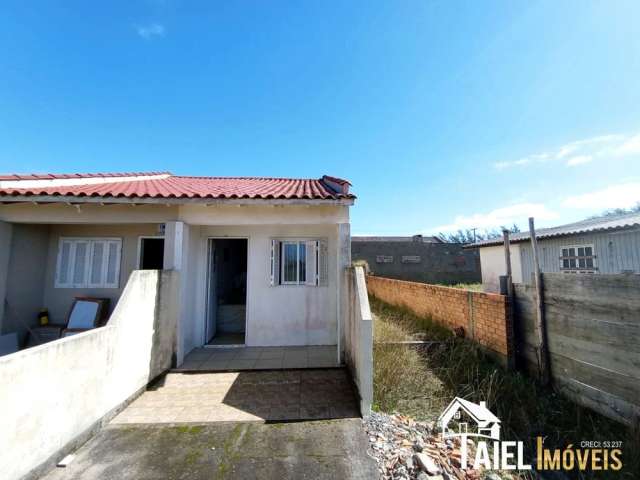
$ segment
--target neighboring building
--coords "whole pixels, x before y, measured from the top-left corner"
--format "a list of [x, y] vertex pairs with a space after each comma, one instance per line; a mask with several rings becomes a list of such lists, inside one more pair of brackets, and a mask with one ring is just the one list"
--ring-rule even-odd
[[0, 177], [0, 333], [18, 332], [23, 344], [28, 328], [36, 325], [39, 309], [48, 308], [51, 323], [63, 323], [75, 296], [108, 298], [113, 311], [133, 269], [171, 269], [180, 271], [180, 292], [173, 301], [178, 305], [177, 362], [193, 349], [206, 344], [236, 344], [254, 346], [336, 345], [339, 352], [344, 330], [347, 301], [343, 273], [350, 262], [349, 207], [355, 202], [347, 181], [328, 176], [310, 179], [188, 177], [156, 172], [148, 173], [48, 175], [13, 175]]
[[384, 277], [418, 282], [447, 284], [480, 282], [479, 257], [477, 251], [463, 249], [463, 245], [455, 243], [445, 243], [437, 237], [417, 235], [412, 237], [354, 236], [351, 243], [353, 260], [363, 260], [367, 262], [371, 273]]
[[[633, 213], [586, 220], [557, 227], [539, 229], [536, 233], [538, 241], [540, 267], [542, 272], [562, 272], [570, 274], [597, 274], [640, 273], [640, 213]], [[499, 287], [499, 277], [506, 274], [504, 250], [502, 238], [478, 242], [466, 248], [479, 248], [482, 271], [482, 281], [487, 291], [497, 291]], [[533, 260], [529, 233], [512, 233], [510, 245], [513, 282], [532, 284]]]

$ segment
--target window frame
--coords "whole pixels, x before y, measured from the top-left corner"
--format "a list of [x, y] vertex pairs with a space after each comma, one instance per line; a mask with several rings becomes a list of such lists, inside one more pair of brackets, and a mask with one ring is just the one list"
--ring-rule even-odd
[[[306, 263], [306, 240], [300, 240], [284, 239], [280, 241], [280, 285], [306, 285], [307, 278], [306, 277], [306, 267], [305, 270], [305, 279], [301, 281], [300, 278], [300, 246], [304, 244], [305, 250], [305, 265]], [[287, 245], [296, 245], [296, 281], [285, 281], [285, 251]]]
[[[583, 273], [592, 274], [598, 272], [597, 257], [595, 253], [595, 245], [591, 243], [582, 243], [580, 244], [560, 245], [559, 268], [561, 273]], [[575, 259], [575, 267], [564, 268], [564, 260], [570, 261]], [[578, 255], [580, 248], [584, 249], [589, 248], [591, 249], [591, 255]], [[563, 255], [566, 249], [568, 254], [570, 249], [574, 249], [575, 255]], [[580, 259], [585, 259], [585, 264], [584, 268], [579, 266]], [[592, 265], [590, 268], [586, 264], [588, 259], [592, 259]]]
[[[288, 286], [326, 287], [328, 284], [328, 239], [323, 237], [272, 237], [270, 243], [271, 243], [270, 266], [270, 287]], [[286, 244], [296, 244], [296, 281], [285, 281], [284, 268], [284, 252]], [[300, 269], [301, 261], [304, 262], [305, 277], [303, 281], [300, 278]], [[301, 250], [300, 245], [304, 245], [304, 257], [301, 257]]]
[[[70, 237], [60, 236], [58, 242], [58, 247], [54, 280], [54, 288], [59, 289], [115, 289], [119, 288], [120, 280], [123, 238], [119, 237]], [[84, 268], [83, 277], [81, 282], [75, 282], [73, 276], [75, 271], [76, 255], [76, 251], [78, 243], [85, 243], [87, 247], [84, 257]], [[100, 281], [96, 283], [92, 282], [93, 266], [93, 253], [96, 244], [103, 244], [103, 249], [101, 262]], [[114, 282], [108, 282], [109, 254], [111, 244], [116, 244], [115, 257], [115, 261]], [[69, 244], [69, 249], [68, 264], [66, 268], [67, 277], [66, 282], [61, 282], [60, 279], [62, 272], [62, 255], [65, 244]]]

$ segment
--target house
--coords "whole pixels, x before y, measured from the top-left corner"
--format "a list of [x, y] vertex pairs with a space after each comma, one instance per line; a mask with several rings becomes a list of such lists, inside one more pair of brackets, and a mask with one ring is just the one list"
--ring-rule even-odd
[[355, 200], [348, 181], [328, 176], [317, 179], [189, 177], [161, 172], [51, 175], [0, 175], [0, 333], [18, 332], [22, 345], [29, 329], [36, 325], [39, 309], [47, 308], [51, 323], [63, 323], [75, 297], [108, 298], [113, 311], [133, 270], [145, 269], [180, 270], [180, 286], [175, 298], [169, 299], [177, 306], [177, 365], [192, 349], [206, 345], [282, 346], [335, 345], [338, 360], [342, 358], [347, 296], [342, 273], [350, 263], [349, 208]]
[[[500, 440], [500, 420], [486, 407], [486, 403], [482, 401], [478, 404], [456, 397], [445, 409], [438, 419], [438, 423], [442, 429], [443, 438], [459, 436], [472, 436], [490, 438]], [[456, 421], [457, 431], [455, 427], [449, 424], [454, 420]]]
[[[599, 274], [640, 273], [640, 212], [589, 219], [565, 225], [537, 230], [536, 235], [538, 241], [540, 269], [544, 273], [554, 272], [572, 274]], [[479, 241], [467, 248], [479, 248], [483, 284], [488, 291], [499, 291], [499, 277], [506, 274], [504, 251], [502, 238]], [[511, 234], [510, 239], [510, 247], [513, 282], [531, 284], [534, 267], [529, 232]]]
[[480, 282], [480, 274], [479, 257], [477, 251], [471, 250], [464, 250], [462, 244], [452, 243], [446, 243], [437, 237], [429, 236], [415, 235], [410, 237], [386, 236], [353, 236], [351, 242], [352, 256], [354, 260], [366, 260], [371, 273], [384, 277], [417, 282], [448, 284]]

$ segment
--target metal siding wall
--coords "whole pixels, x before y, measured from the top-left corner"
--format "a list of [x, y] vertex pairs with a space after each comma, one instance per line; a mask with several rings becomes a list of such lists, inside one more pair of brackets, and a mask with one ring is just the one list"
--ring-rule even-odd
[[[559, 258], [563, 246], [594, 244], [594, 252], [597, 258], [598, 273], [609, 274], [616, 274], [629, 269], [640, 274], [640, 230], [588, 234], [550, 239], [539, 240], [541, 270], [545, 273], [553, 273], [560, 272]], [[531, 284], [531, 276], [533, 272], [533, 261], [530, 243], [524, 241], [520, 246], [523, 277], [523, 283]]]

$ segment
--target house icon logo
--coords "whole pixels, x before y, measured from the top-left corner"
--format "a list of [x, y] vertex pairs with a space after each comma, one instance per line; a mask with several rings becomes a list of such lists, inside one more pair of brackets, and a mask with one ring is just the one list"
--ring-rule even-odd
[[442, 429], [442, 437], [445, 438], [472, 436], [500, 440], [500, 420], [486, 407], [486, 403], [482, 400], [479, 404], [457, 397], [446, 407], [438, 419], [438, 423]]

